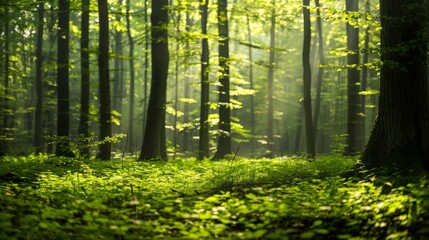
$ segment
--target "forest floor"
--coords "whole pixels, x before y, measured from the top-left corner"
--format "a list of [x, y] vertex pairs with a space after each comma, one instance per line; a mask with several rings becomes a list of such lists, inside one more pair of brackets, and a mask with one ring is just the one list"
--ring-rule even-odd
[[379, 172], [357, 169], [358, 160], [334, 155], [321, 157], [314, 161], [308, 161], [304, 158], [292, 157], [253, 160], [242, 158], [220, 161], [197, 161], [193, 159], [181, 159], [164, 162], [140, 162], [130, 158], [107, 161], [61, 158], [50, 155], [33, 155], [25, 157], [4, 157], [0, 163], [0, 239], [217, 239], [429, 239], [429, 179], [410, 176], [386, 175]]

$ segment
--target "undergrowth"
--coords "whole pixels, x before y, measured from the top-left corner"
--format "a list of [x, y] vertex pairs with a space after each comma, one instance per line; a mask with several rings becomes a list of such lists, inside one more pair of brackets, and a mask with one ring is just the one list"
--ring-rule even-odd
[[385, 176], [369, 171], [357, 169], [357, 159], [335, 156], [325, 156], [310, 162], [301, 158], [285, 158], [250, 160], [245, 158], [226, 161], [198, 161], [194, 159], [182, 159], [166, 162], [138, 162], [132, 159], [106, 161], [60, 158], [49, 155], [33, 155], [26, 157], [5, 157], [0, 164], [0, 239], [205, 239], [399, 239], [424, 239], [429, 237], [429, 181], [424, 178], [409, 178], [405, 181], [398, 176]]

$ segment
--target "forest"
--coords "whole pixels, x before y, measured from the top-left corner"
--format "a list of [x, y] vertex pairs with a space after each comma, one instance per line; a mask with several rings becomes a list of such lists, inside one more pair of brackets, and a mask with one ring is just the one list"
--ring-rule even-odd
[[162, 0], [0, 0], [0, 239], [424, 239], [429, 238], [429, 84], [428, 80], [429, 0]]

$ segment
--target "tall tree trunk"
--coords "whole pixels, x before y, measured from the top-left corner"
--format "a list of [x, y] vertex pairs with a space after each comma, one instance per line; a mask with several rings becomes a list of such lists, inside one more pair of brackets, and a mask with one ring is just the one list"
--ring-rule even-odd
[[56, 155], [72, 157], [74, 155], [70, 147], [70, 135], [69, 137], [70, 125], [69, 90], [69, 22], [70, 0], [59, 0], [58, 19], [58, 48], [57, 55], [58, 53], [57, 62], [57, 135], [59, 139], [57, 144]]
[[208, 123], [209, 105], [209, 49], [207, 32], [208, 10], [208, 6], [209, 0], [201, 0], [200, 4], [201, 16], [201, 27], [203, 36], [202, 41], [201, 66], [201, 94], [200, 117], [199, 142], [199, 150], [198, 159], [202, 160], [206, 157], [209, 157], [209, 123]]
[[[370, 32], [370, 28], [369, 26], [365, 29], [364, 46], [363, 61], [362, 76], [360, 88], [361, 91], [365, 91], [367, 87], [368, 68], [364, 65], [369, 63], [369, 50]], [[360, 134], [362, 146], [365, 144], [366, 138], [366, 97], [363, 93], [361, 96], [360, 94], [360, 112], [362, 116], [360, 124], [361, 124], [360, 128], [361, 132]], [[370, 15], [370, 2], [369, 0], [365, 0], [365, 12]]]
[[[359, 129], [361, 120], [359, 113], [360, 98], [359, 97], [359, 70], [356, 68], [359, 63], [359, 29], [355, 27], [348, 21], [346, 25], [347, 31], [347, 48], [349, 52], [347, 56], [348, 73], [347, 90], [348, 101], [347, 124], [347, 142], [346, 155], [354, 155], [362, 149], [362, 146], [359, 141], [359, 137], [360, 133]], [[359, 1], [355, 0], [346, 0], [346, 11], [350, 14], [358, 11], [358, 5]]]
[[[48, 73], [47, 77], [47, 81], [44, 82], [46, 91], [46, 99], [45, 103], [46, 133], [49, 136], [54, 136], [56, 131], [55, 126], [55, 116], [56, 112], [55, 110], [56, 106], [55, 99], [56, 101], [57, 90], [54, 83], [56, 76], [56, 69], [54, 70], [51, 69]], [[49, 16], [47, 19], [47, 27], [48, 35], [49, 51], [47, 55], [47, 65], [55, 65], [55, 55], [56, 53], [55, 44], [57, 41], [57, 35], [54, 27], [57, 21], [58, 14], [55, 8], [55, 0], [49, 0], [49, 6], [50, 4], [49, 12]], [[51, 143], [47, 145], [47, 153], [54, 153], [54, 144]]]
[[275, 45], [275, 25], [276, 21], [275, 0], [272, 0], [271, 22], [270, 35], [270, 53], [269, 58], [268, 81], [268, 85], [267, 104], [268, 102], [267, 111], [267, 157], [269, 158], [273, 157], [274, 139], [273, 135], [274, 133], [273, 127], [274, 121], [274, 81], [275, 49], [274, 51]]
[[[188, 99], [189, 97], [190, 99], [190, 79], [188, 75], [189, 69], [189, 65], [185, 64], [184, 74], [185, 78], [184, 83], [184, 98]], [[181, 145], [183, 153], [189, 150], [190, 132], [189, 130], [186, 126], [183, 131], [182, 145]], [[190, 104], [186, 103], [184, 104], [184, 108], [183, 123], [188, 124], [190, 120]], [[191, 30], [192, 22], [190, 17], [190, 13], [188, 10], [186, 13], [186, 30], [188, 34]], [[187, 55], [190, 53], [190, 43], [189, 39], [186, 39], [185, 48]], [[189, 57], [187, 57], [185, 62], [189, 62]]]
[[320, 13], [320, 4], [319, 0], [315, 0], [316, 9], [317, 17], [318, 42], [319, 58], [319, 63], [317, 79], [316, 88], [316, 96], [314, 114], [313, 118], [314, 130], [314, 136], [317, 141], [318, 135], [317, 133], [318, 129], [318, 125], [320, 112], [321, 102], [321, 97], [323, 78], [323, 65], [325, 64], [324, 49], [324, 41], [322, 27], [322, 21]]
[[[9, 92], [9, 78], [10, 72], [9, 74], [10, 58], [10, 46], [9, 48], [10, 38], [9, 21], [5, 21], [4, 32], [5, 36], [4, 57], [4, 72], [3, 87], [4, 89], [2, 93], [2, 103], [0, 115], [2, 117], [0, 133], [0, 156], [5, 155], [8, 151], [8, 147], [7, 140], [9, 132], [8, 130], [9, 122], [9, 96], [8, 98]], [[4, 11], [6, 16], [9, 14], [9, 9], [6, 7]]]
[[178, 124], [179, 92], [179, 81], [180, 59], [179, 55], [180, 45], [180, 27], [181, 15], [180, 10], [182, 6], [181, 7], [181, 2], [182, 1], [178, 0], [177, 9], [178, 7], [176, 23], [177, 24], [176, 29], [176, 40], [175, 53], [176, 57], [175, 68], [175, 83], [174, 104], [174, 108], [175, 110], [173, 124], [174, 131], [173, 136], [173, 159], [176, 159], [176, 156], [178, 148], [178, 132], [177, 128]]
[[100, 125], [99, 140], [104, 142], [99, 145], [99, 152], [97, 156], [99, 159], [109, 160], [111, 156], [111, 142], [107, 140], [112, 136], [111, 113], [110, 83], [109, 76], [109, 30], [108, 7], [107, 0], [98, 0], [99, 26], [99, 53], [98, 57], [99, 75], [99, 82], [100, 104]]
[[389, 0], [380, 0], [381, 30], [381, 59], [383, 63], [380, 74], [380, 90], [378, 115], [367, 146], [362, 157], [363, 162], [369, 165], [392, 167], [420, 170], [422, 165], [429, 171], [429, 100], [427, 70], [427, 39], [424, 34], [427, 30], [428, 24], [428, 18], [427, 13], [429, 9], [428, 2], [424, 0], [400, 0], [393, 2]]
[[40, 2], [38, 5], [38, 22], [36, 48], [36, 98], [37, 96], [36, 105], [35, 117], [34, 136], [35, 147], [36, 154], [43, 152], [43, 42], [44, 20], [44, 3]]
[[145, 134], [145, 126], [147, 119], [147, 105], [148, 99], [147, 95], [148, 91], [148, 83], [149, 61], [149, 41], [150, 43], [149, 34], [149, 21], [147, 1], [149, 0], [144, 0], [144, 10], [145, 28], [144, 26], [145, 32], [144, 54], [144, 78], [143, 107], [142, 132], [142, 136], [146, 135]]
[[218, 21], [219, 43], [219, 66], [220, 70], [219, 79], [220, 85], [218, 89], [219, 91], [219, 135], [217, 149], [216, 153], [213, 158], [218, 159], [224, 158], [228, 154], [232, 154], [231, 143], [231, 119], [230, 96], [230, 84], [229, 53], [229, 34], [227, 6], [228, 6], [227, 0], [218, 0]]
[[311, 90], [311, 74], [310, 57], [311, 35], [311, 27], [309, 7], [309, 0], [303, 0], [303, 8], [304, 30], [303, 51], [302, 55], [303, 63], [303, 73], [304, 85], [303, 89], [304, 101], [304, 111], [305, 125], [306, 135], [307, 153], [312, 159], [315, 155], [315, 142], [312, 117]]
[[80, 147], [79, 149], [81, 157], [89, 157], [89, 116], [90, 90], [90, 77], [89, 54], [89, 16], [90, 0], [82, 0], [81, 32], [81, 87], [80, 110], [79, 133], [79, 143]]
[[130, 76], [129, 109], [129, 121], [127, 134], [128, 140], [128, 152], [133, 153], [134, 151], [134, 119], [135, 97], [135, 81], [134, 58], [134, 41], [131, 34], [130, 15], [130, 0], [127, 0], [126, 20], [127, 22], [127, 33], [129, 45], [129, 58]]
[[[247, 25], [248, 35], [249, 47], [248, 45], [249, 65], [249, 75], [250, 89], [254, 90], [253, 60], [253, 54], [252, 41], [253, 43], [252, 35], [251, 24], [249, 15], [246, 15]], [[255, 100], [254, 94], [250, 95], [250, 111], [251, 137], [250, 142], [251, 152], [251, 156], [255, 155], [254, 154], [255, 148], [255, 138], [256, 134], [255, 129], [255, 107], [254, 98]]]
[[[123, 49], [123, 30], [115, 30], [114, 37], [115, 54], [114, 63], [114, 79], [113, 84], [112, 105], [112, 109], [118, 113], [120, 113], [115, 115], [121, 124], [122, 114], [122, 106], [123, 100], [125, 96], [124, 91], [124, 82]], [[115, 133], [120, 133], [122, 124], [118, 125], [114, 124], [113, 129]], [[121, 17], [122, 13], [117, 13], [115, 17], [116, 22], [121, 23]], [[123, 4], [123, 0], [118, 0], [118, 5], [119, 7], [117, 11], [120, 12], [122, 9]], [[132, 145], [129, 139], [129, 146], [133, 146]]]
[[169, 60], [168, 37], [168, 31], [167, 27], [168, 21], [168, 0], [152, 0], [151, 29], [152, 38], [151, 39], [152, 67], [152, 77], [151, 86], [145, 131], [141, 153], [139, 158], [140, 160], [161, 159], [166, 159], [167, 156], [165, 142], [165, 115], [166, 95], [168, 71]]

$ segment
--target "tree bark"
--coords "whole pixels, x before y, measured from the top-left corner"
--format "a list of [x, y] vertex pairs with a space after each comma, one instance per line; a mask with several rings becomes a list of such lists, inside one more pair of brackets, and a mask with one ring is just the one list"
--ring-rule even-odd
[[152, 0], [151, 29], [152, 38], [151, 39], [152, 67], [152, 77], [151, 86], [145, 131], [141, 154], [140, 155], [139, 160], [162, 159], [166, 159], [167, 156], [165, 142], [165, 115], [166, 95], [168, 71], [169, 60], [168, 37], [168, 31], [167, 27], [168, 21], [168, 0]]
[[57, 62], [57, 132], [58, 140], [56, 152], [56, 156], [62, 156], [73, 157], [74, 155], [70, 147], [70, 138], [69, 134], [70, 128], [70, 124], [69, 95], [69, 22], [70, 0], [59, 0], [58, 19], [58, 42], [57, 46], [58, 48], [57, 55], [58, 53]]
[[83, 157], [89, 157], [89, 113], [90, 91], [90, 77], [89, 54], [89, 14], [90, 0], [82, 0], [81, 32], [81, 83], [80, 114], [79, 131], [79, 135], [80, 155]]
[[317, 141], [318, 137], [318, 125], [320, 113], [321, 103], [321, 96], [323, 81], [323, 65], [325, 64], [324, 49], [324, 41], [322, 27], [322, 21], [320, 11], [320, 2], [319, 0], [315, 0], [316, 11], [317, 17], [318, 42], [319, 64], [317, 77], [316, 88], [316, 96], [314, 114], [313, 119], [314, 129], [314, 133], [315, 141]]
[[218, 89], [219, 91], [219, 136], [216, 154], [214, 155], [213, 159], [219, 159], [223, 158], [228, 154], [232, 154], [231, 145], [231, 129], [230, 84], [229, 53], [229, 32], [227, 7], [228, 5], [227, 0], [218, 0], [218, 20], [219, 44], [219, 66], [220, 70], [219, 79], [220, 85]]
[[107, 0], [98, 0], [99, 25], [100, 26], [99, 33], [99, 53], [98, 57], [99, 75], [99, 82], [100, 104], [100, 125], [99, 140], [103, 142], [99, 146], [99, 152], [97, 157], [104, 160], [109, 160], [111, 156], [111, 143], [108, 139], [112, 136], [111, 115], [111, 105], [110, 90], [109, 67], [109, 30], [108, 7]]
[[[248, 35], [249, 47], [248, 45], [249, 65], [249, 75], [250, 89], [254, 90], [253, 60], [253, 54], [252, 41], [253, 43], [252, 35], [251, 24], [249, 15], [246, 15], [247, 25]], [[251, 149], [251, 156], [253, 156], [255, 151], [255, 135], [256, 137], [255, 126], [256, 123], [255, 118], [255, 105], [254, 101], [255, 97], [253, 93], [251, 96], [250, 94], [250, 121], [251, 127], [250, 125], [251, 133], [250, 145]]]
[[134, 118], [135, 96], [135, 81], [134, 58], [134, 42], [133, 38], [131, 34], [130, 15], [130, 0], [127, 0], [126, 16], [127, 32], [128, 39], [129, 45], [129, 59], [130, 75], [130, 79], [129, 102], [129, 120], [127, 133], [128, 141], [128, 147], [127, 151], [133, 154], [134, 150]]
[[304, 85], [303, 89], [304, 101], [303, 103], [304, 107], [304, 116], [305, 122], [307, 153], [311, 159], [316, 156], [315, 147], [315, 142], [312, 117], [311, 89], [311, 75], [310, 56], [311, 34], [311, 28], [309, 6], [309, 0], [303, 0], [303, 9], [304, 27], [303, 54], [302, 52], [303, 66], [303, 75]]
[[[123, 30], [115, 30], [114, 35], [115, 58], [114, 59], [114, 79], [113, 84], [112, 103], [112, 107], [113, 111], [115, 111], [120, 114], [114, 116], [114, 118], [117, 118], [121, 124], [119, 125], [113, 124], [113, 133], [121, 133], [121, 126], [123, 99], [125, 98], [124, 79], [123, 41]], [[122, 13], [118, 13], [117, 13], [115, 17], [115, 22], [121, 23], [121, 17]], [[118, 0], [118, 6], [117, 11], [120, 12], [122, 9], [123, 4], [123, 0]], [[134, 146], [134, 145], [129, 138], [128, 146]]]
[[427, 31], [428, 23], [427, 13], [429, 8], [426, 0], [400, 0], [393, 2], [389, 0], [380, 0], [381, 28], [381, 60], [383, 64], [380, 73], [380, 90], [378, 115], [368, 143], [362, 157], [363, 163], [372, 166], [392, 167], [396, 166], [400, 169], [413, 169], [420, 170], [422, 165], [429, 171], [429, 103], [427, 69], [427, 35], [423, 35]]
[[43, 152], [43, 40], [44, 18], [44, 3], [40, 2], [38, 5], [38, 22], [36, 48], [36, 99], [37, 97], [36, 104], [35, 119], [34, 134], [35, 150], [36, 154]]
[[[10, 53], [10, 44], [9, 46], [10, 40], [10, 34], [9, 21], [6, 21], [4, 28], [5, 37], [4, 56], [4, 72], [3, 87], [4, 89], [2, 93], [2, 102], [0, 116], [1, 116], [0, 143], [0, 157], [5, 155], [8, 151], [8, 147], [7, 140], [9, 134], [8, 130], [9, 122], [9, 101], [8, 97], [9, 93], [8, 91], [9, 85], [9, 73], [10, 57], [9, 59]], [[6, 7], [4, 11], [5, 15], [7, 16], [10, 10]]]
[[[367, 88], [368, 68], [366, 65], [369, 61], [369, 52], [370, 32], [370, 28], [369, 26], [365, 29], [364, 44], [364, 50], [362, 62], [363, 66], [362, 71], [362, 75], [360, 89], [361, 91], [365, 91]], [[362, 144], [363, 145], [365, 144], [366, 140], [366, 121], [367, 117], [366, 110], [366, 97], [364, 94], [360, 95], [360, 112], [362, 116], [360, 124], [360, 132], [361, 130], [360, 136]], [[369, 0], [365, 0], [365, 12], [370, 15], [370, 2]]]
[[268, 85], [267, 104], [268, 102], [267, 111], [267, 152], [266, 157], [271, 158], [273, 157], [274, 142], [274, 138], [273, 136], [274, 132], [273, 128], [274, 122], [274, 79], [275, 57], [275, 25], [276, 21], [275, 0], [272, 0], [271, 20], [270, 37], [270, 52], [269, 57], [268, 80]]
[[203, 36], [202, 40], [201, 67], [201, 94], [200, 117], [199, 142], [199, 148], [198, 159], [202, 161], [205, 157], [209, 157], [209, 125], [208, 121], [209, 107], [209, 85], [210, 87], [209, 78], [209, 49], [207, 33], [208, 10], [208, 6], [209, 0], [200, 0], [201, 22], [201, 27]]
[[[359, 131], [361, 119], [359, 112], [360, 108], [359, 87], [359, 70], [357, 69], [359, 62], [359, 29], [347, 22], [346, 26], [347, 34], [347, 48], [349, 52], [347, 56], [348, 73], [347, 90], [348, 101], [347, 124], [347, 142], [346, 155], [355, 155], [362, 149], [362, 145], [359, 140], [360, 131]], [[346, 0], [346, 11], [350, 14], [358, 11], [358, 5], [359, 1], [355, 0]]]

